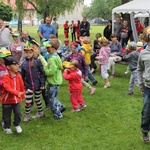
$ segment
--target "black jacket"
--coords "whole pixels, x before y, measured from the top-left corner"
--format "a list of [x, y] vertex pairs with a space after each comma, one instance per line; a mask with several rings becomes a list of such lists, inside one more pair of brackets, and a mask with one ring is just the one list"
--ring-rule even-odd
[[83, 36], [90, 36], [90, 31], [89, 33], [90, 27], [90, 23], [88, 22], [84, 23], [83, 20], [80, 25], [80, 35]]

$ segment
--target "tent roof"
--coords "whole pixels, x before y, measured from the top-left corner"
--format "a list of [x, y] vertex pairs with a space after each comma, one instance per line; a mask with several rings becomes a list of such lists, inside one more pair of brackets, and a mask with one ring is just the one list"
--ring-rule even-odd
[[150, 13], [150, 1], [148, 0], [134, 0], [132, 1], [117, 7], [112, 10], [112, 14], [117, 13], [124, 13], [122, 14], [126, 13], [130, 13], [129, 14], [134, 12], [135, 13], [146, 13], [146, 12]]

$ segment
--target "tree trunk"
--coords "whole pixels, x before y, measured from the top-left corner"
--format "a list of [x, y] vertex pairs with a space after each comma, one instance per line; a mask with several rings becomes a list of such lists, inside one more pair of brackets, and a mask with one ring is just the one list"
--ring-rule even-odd
[[22, 19], [19, 14], [18, 21], [18, 30], [21, 35], [22, 32]]

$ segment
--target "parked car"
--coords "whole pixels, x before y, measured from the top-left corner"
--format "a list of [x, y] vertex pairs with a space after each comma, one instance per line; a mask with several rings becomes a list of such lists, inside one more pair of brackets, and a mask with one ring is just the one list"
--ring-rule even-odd
[[[18, 24], [18, 20], [13, 20], [9, 22], [9, 25], [12, 26], [17, 26]], [[22, 24], [24, 24], [24, 21], [22, 21]]]
[[105, 24], [109, 21], [107, 20], [105, 20], [102, 18], [95, 18], [95, 19], [94, 23], [99, 24]]

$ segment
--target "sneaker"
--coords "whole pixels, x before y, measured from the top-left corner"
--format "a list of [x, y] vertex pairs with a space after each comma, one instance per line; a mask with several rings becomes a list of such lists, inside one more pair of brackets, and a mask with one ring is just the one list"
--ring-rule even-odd
[[114, 78], [115, 76], [115, 74], [111, 74], [110, 77], [110, 78]]
[[148, 132], [142, 132], [142, 138], [143, 142], [147, 143], [148, 141], [149, 143], [149, 139]]
[[131, 96], [134, 95], [134, 92], [129, 92], [125, 94], [127, 95]]
[[90, 89], [90, 95], [94, 94], [94, 93], [96, 89], [92, 87]]
[[67, 108], [63, 106], [60, 108], [60, 112], [63, 113], [66, 109]]
[[105, 84], [104, 87], [105, 88], [111, 87], [110, 86], [110, 82], [109, 82]]
[[64, 118], [63, 117], [63, 115], [61, 115], [58, 117], [54, 116], [54, 119], [57, 120]]
[[126, 69], [125, 74], [127, 74], [131, 71], [127, 70]]
[[81, 104], [80, 110], [82, 110], [88, 106], [85, 104]]
[[22, 133], [22, 128], [19, 126], [15, 126], [16, 132], [18, 133]]
[[46, 117], [45, 116], [45, 115], [43, 111], [39, 112], [37, 112], [35, 116], [31, 117], [35, 119], [36, 118]]
[[98, 82], [98, 81], [97, 80], [92, 83], [94, 86], [99, 83]]
[[74, 109], [72, 109], [71, 112], [79, 112], [81, 110], [78, 108]]
[[7, 128], [3, 130], [7, 133], [5, 134], [13, 134], [12, 130], [9, 128]]
[[24, 122], [28, 122], [30, 119], [30, 114], [25, 114], [24, 121]]

